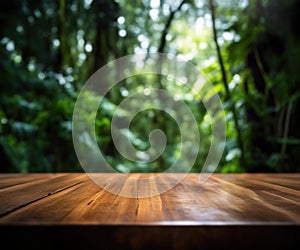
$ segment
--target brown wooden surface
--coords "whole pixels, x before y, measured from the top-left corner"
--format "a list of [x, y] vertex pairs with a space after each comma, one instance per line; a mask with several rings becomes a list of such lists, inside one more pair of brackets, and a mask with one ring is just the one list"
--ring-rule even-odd
[[[204, 183], [199, 183], [199, 174], [190, 174], [181, 182], [170, 190], [154, 197], [146, 198], [127, 198], [107, 192], [94, 183], [86, 174], [62, 174], [0, 174], [0, 233], [2, 240], [9, 239], [17, 234], [27, 243], [36, 241], [47, 240], [49, 235], [55, 239], [61, 238], [67, 241], [72, 238], [74, 243], [82, 236], [86, 241], [102, 244], [107, 248], [108, 240], [127, 247], [134, 248], [144, 247], [152, 244], [155, 247], [171, 246], [175, 249], [189, 249], [189, 246], [207, 246], [211, 243], [221, 242], [228, 243], [231, 236], [237, 246], [245, 243], [244, 240], [253, 241], [248, 243], [243, 247], [252, 246], [260, 240], [266, 244], [279, 244], [288, 241], [286, 247], [293, 243], [299, 245], [300, 207], [300, 174], [214, 174]], [[163, 183], [151, 182], [143, 182], [134, 192], [142, 189], [145, 194], [148, 189], [159, 189], [161, 185], [172, 185], [175, 174], [167, 174]], [[111, 181], [116, 177], [112, 174], [99, 174], [99, 178], [106, 178], [115, 185], [119, 185], [119, 190], [126, 188], [126, 184]], [[147, 174], [133, 174], [138, 178], [146, 178]], [[53, 232], [61, 232], [61, 235], [53, 236]], [[76, 246], [81, 243], [77, 241]]]

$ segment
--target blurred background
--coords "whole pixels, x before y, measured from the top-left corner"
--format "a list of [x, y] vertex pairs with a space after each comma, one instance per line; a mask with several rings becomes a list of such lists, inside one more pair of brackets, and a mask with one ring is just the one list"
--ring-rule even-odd
[[[180, 0], [142, 0], [138, 1], [112, 0], [67, 0], [53, 1], [11, 0], [1, 3], [0, 10], [0, 172], [83, 172], [73, 148], [72, 135], [72, 115], [75, 102], [81, 88], [92, 74], [108, 62], [128, 54], [144, 52], [163, 52], [180, 56], [200, 69], [214, 86], [222, 100], [226, 114], [226, 140], [225, 151], [216, 172], [300, 172], [300, 27], [298, 23], [300, 14], [300, 0]], [[167, 149], [154, 164], [134, 163], [122, 157], [114, 147], [110, 132], [111, 119], [116, 106], [130, 94], [142, 89], [147, 96], [150, 87], [160, 87], [174, 94], [174, 99], [181, 99], [189, 106], [197, 119], [201, 140], [200, 151], [191, 172], [200, 172], [209, 148], [211, 137], [210, 132], [211, 120], [202, 104], [183, 83], [174, 82], [164, 78], [158, 82], [148, 76], [136, 76], [123, 81], [110, 91], [98, 112], [95, 126], [98, 143], [107, 160], [118, 172], [160, 172], [166, 170], [176, 157], [181, 135], [176, 123], [169, 115], [149, 110], [138, 115], [133, 121], [129, 132], [132, 143], [138, 150], [146, 150], [149, 146], [148, 134], [153, 128], [165, 130], [168, 141]], [[148, 155], [139, 155], [142, 160]], [[90, 138], [85, 138], [87, 146]]]

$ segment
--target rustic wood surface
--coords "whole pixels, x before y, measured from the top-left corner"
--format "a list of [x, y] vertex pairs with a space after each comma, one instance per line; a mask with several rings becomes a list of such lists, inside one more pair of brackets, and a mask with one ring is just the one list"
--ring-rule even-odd
[[[216, 240], [225, 244], [230, 237], [240, 244], [245, 244], [244, 240], [253, 241], [245, 245], [251, 247], [258, 240], [263, 241], [267, 247], [271, 243], [279, 245], [287, 240], [285, 247], [299, 242], [300, 210], [300, 174], [214, 174], [204, 183], [199, 183], [199, 174], [188, 174], [184, 180], [168, 191], [157, 196], [146, 198], [127, 198], [104, 190], [94, 183], [86, 174], [74, 173], [61, 173], [59, 174], [0, 174], [0, 238], [9, 239], [15, 234], [22, 235], [24, 242], [33, 242], [37, 239], [33, 235], [39, 235], [38, 241], [48, 239], [46, 235], [52, 235], [53, 231], [60, 232], [64, 239], [71, 237], [82, 235], [90, 242], [95, 242], [95, 235], [106, 246], [108, 240], [113, 241], [117, 244], [124, 244], [131, 248], [145, 247], [145, 242], [152, 242], [152, 247], [160, 247], [171, 246], [175, 249], [189, 249], [187, 242], [192, 246], [208, 246], [206, 243]], [[148, 189], [159, 189], [161, 185], [172, 185], [175, 174], [167, 174], [164, 178], [164, 183], [154, 182], [144, 182], [132, 192], [140, 192], [147, 193]], [[106, 178], [115, 185], [119, 185], [118, 190], [126, 189], [126, 183], [114, 182], [115, 174], [99, 174], [99, 178]], [[145, 179], [148, 174], [134, 174], [135, 178]], [[129, 240], [131, 235], [136, 240]]]

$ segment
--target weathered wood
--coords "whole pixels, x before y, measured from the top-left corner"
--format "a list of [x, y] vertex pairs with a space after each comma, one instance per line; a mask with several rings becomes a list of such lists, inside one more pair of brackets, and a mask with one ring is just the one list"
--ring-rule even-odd
[[[143, 196], [153, 190], [160, 190], [163, 185], [172, 185], [176, 179], [176, 174], [168, 174], [162, 179], [146, 179], [150, 174], [133, 174], [134, 178], [139, 178], [137, 188], [130, 187], [130, 191], [136, 194], [137, 198], [128, 198], [108, 192], [97, 185], [85, 174], [0, 174], [0, 236], [7, 240], [13, 236], [9, 234], [27, 235], [26, 242], [30, 239], [34, 241], [34, 235], [39, 235], [37, 242], [48, 239], [47, 233], [55, 233], [51, 237], [58, 237], [55, 232], [64, 229], [66, 241], [71, 240], [73, 234], [78, 234], [77, 230], [81, 230], [83, 239], [92, 241], [95, 236], [94, 243], [107, 242], [109, 232], [116, 237], [115, 245], [124, 244], [131, 248], [142, 248], [152, 240], [153, 246], [158, 247], [163, 247], [167, 244], [171, 244], [173, 249], [195, 249], [195, 246], [210, 246], [209, 241], [213, 240], [223, 244], [231, 237], [237, 241], [231, 247], [237, 246], [243, 243], [242, 239], [236, 240], [236, 236], [253, 241], [249, 246], [254, 246], [264, 236], [257, 236], [258, 232], [266, 236], [264, 244], [278, 245], [283, 244], [284, 240], [289, 240], [288, 247], [291, 243], [299, 245], [298, 237], [300, 224], [300, 174], [214, 174], [204, 183], [199, 183], [199, 174], [190, 174], [173, 188], [166, 192], [150, 198], [138, 198], [140, 193]], [[113, 185], [120, 195], [127, 187], [125, 183], [116, 181], [116, 174], [95, 174], [97, 178], [105, 178], [107, 185]], [[129, 236], [128, 232], [132, 232], [132, 237], [140, 237], [139, 240], [126, 239], [115, 232]], [[164, 237], [168, 237], [173, 242], [169, 242]], [[178, 240], [178, 244], [174, 244], [173, 240]], [[99, 237], [96, 232], [104, 234]], [[153, 235], [147, 236], [146, 231]]]

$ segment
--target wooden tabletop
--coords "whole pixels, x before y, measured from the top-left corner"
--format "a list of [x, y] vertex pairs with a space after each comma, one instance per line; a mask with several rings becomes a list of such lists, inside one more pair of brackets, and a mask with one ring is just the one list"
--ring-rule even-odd
[[[31, 245], [35, 242], [48, 241], [53, 243], [56, 239], [74, 242], [74, 246], [78, 246], [84, 242], [90, 247], [101, 244], [103, 249], [121, 246], [133, 249], [143, 248], [149, 244], [154, 247], [166, 247], [170, 249], [192, 249], [202, 246], [214, 246], [231, 242], [231, 247], [237, 246], [252, 247], [260, 241], [267, 246], [273, 244], [278, 246], [285, 241], [285, 249], [291, 244], [299, 244], [300, 210], [300, 174], [213, 174], [203, 184], [199, 180], [199, 174], [189, 174], [180, 182], [168, 191], [152, 197], [140, 198], [138, 194], [135, 198], [128, 198], [120, 195], [126, 187], [126, 182], [118, 182], [114, 174], [94, 174], [100, 178], [105, 179], [117, 187], [118, 192], [111, 193], [95, 184], [86, 174], [72, 173], [61, 173], [57, 174], [0, 174], [0, 229], [1, 241], [21, 237], [20, 241]], [[143, 182], [132, 191], [138, 193], [140, 189], [144, 195], [150, 189], [160, 190], [163, 186], [168, 185], [172, 186], [179, 174], [165, 174], [164, 177], [150, 182]], [[143, 180], [148, 178], [150, 174], [132, 174], [132, 177]]]

